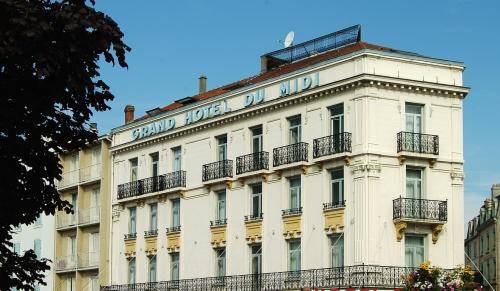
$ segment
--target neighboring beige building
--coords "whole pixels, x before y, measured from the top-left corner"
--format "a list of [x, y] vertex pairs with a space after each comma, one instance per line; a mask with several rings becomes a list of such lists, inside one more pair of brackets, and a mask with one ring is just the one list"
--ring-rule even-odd
[[446, 269], [464, 263], [463, 188], [463, 100], [470, 90], [462, 84], [463, 63], [429, 57], [361, 42], [358, 26], [261, 56], [262, 73], [207, 92], [204, 77], [200, 78], [200, 94], [180, 99], [165, 107], [149, 110], [145, 116], [135, 119], [132, 105], [125, 108], [126, 124], [111, 130], [112, 180], [112, 221], [109, 269], [109, 290], [298, 290], [302, 288], [367, 287], [390, 289], [399, 286], [406, 267], [414, 267], [427, 260]]
[[56, 213], [55, 222], [55, 236], [54, 291], [98, 291], [100, 285], [106, 285], [108, 281], [109, 266], [108, 262], [109, 254], [108, 249], [110, 228], [108, 219], [110, 210], [110, 177], [109, 152], [110, 140], [104, 135], [97, 142], [78, 152], [60, 156], [63, 167], [62, 179], [57, 186], [62, 198], [73, 204], [75, 210], [74, 214], [67, 214], [61, 211]]
[[[479, 269], [487, 281], [496, 289], [498, 280], [497, 279], [500, 274], [500, 268], [496, 266], [500, 253], [500, 249], [495, 246], [499, 245], [499, 238], [497, 235], [499, 232], [499, 225], [497, 221], [499, 217], [500, 188], [500, 184], [494, 184], [491, 189], [491, 198], [487, 198], [484, 202], [483, 206], [480, 208], [479, 215], [472, 219], [468, 224], [467, 236], [465, 240], [466, 264], [471, 266], [475, 270]], [[484, 287], [489, 285], [485, 282], [483, 282]]]

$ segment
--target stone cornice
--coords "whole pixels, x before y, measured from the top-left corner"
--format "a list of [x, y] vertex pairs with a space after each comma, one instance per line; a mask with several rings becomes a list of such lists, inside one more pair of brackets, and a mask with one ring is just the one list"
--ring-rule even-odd
[[460, 86], [448, 85], [398, 78], [367, 74], [361, 74], [343, 80], [320, 86], [312, 90], [284, 97], [271, 100], [260, 105], [249, 108], [243, 108], [199, 124], [183, 127], [173, 132], [167, 132], [162, 135], [156, 136], [140, 141], [133, 141], [111, 147], [110, 151], [114, 154], [141, 148], [145, 146], [191, 134], [207, 129], [216, 127], [253, 116], [257, 116], [265, 113], [298, 104], [310, 102], [316, 99], [328, 96], [339, 94], [359, 88], [373, 87], [383, 89], [411, 92], [421, 94], [464, 99], [469, 92], [469, 88]]

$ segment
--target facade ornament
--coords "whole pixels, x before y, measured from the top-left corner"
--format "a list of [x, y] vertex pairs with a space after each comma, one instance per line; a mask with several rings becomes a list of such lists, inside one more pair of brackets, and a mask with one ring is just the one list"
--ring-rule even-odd
[[402, 221], [398, 221], [394, 223], [396, 231], [396, 238], [399, 243], [402, 239], [404, 235], [404, 233], [407, 227], [407, 223]]
[[432, 238], [433, 244], [436, 244], [438, 240], [438, 237], [441, 232], [443, 229], [443, 225], [441, 224], [437, 224], [432, 227]]
[[112, 220], [113, 222], [117, 222], [119, 221], [120, 213], [122, 212], [123, 208], [121, 205], [117, 204], [118, 205], [113, 205], [112, 210]]

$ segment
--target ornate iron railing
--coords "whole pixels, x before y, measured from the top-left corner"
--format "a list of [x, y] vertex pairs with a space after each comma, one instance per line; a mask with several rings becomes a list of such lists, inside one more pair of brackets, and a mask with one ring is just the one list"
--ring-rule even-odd
[[298, 214], [302, 214], [302, 207], [297, 207], [299, 208], [294, 208], [286, 209], [282, 210], [282, 216], [294, 215]]
[[133, 232], [135, 233], [132, 233], [124, 234], [124, 239], [127, 240], [136, 239], [137, 235], [137, 233]]
[[231, 160], [224, 160], [216, 162], [215, 162], [208, 164], [203, 165], [202, 168], [202, 180], [203, 182], [224, 178], [229, 178], [233, 177], [233, 161]]
[[393, 200], [393, 219], [414, 219], [418, 220], [441, 221], [447, 221], [447, 201], [433, 200], [422, 199], [406, 198], [400, 198], [402, 197]]
[[219, 219], [211, 221], [210, 222], [210, 226], [213, 227], [222, 226], [227, 224], [227, 218], [223, 218], [225, 219]]
[[118, 185], [118, 199], [121, 199], [139, 196], [150, 193], [152, 193], [174, 188], [181, 187], [185, 187], [186, 183], [186, 171], [177, 171], [170, 173], [166, 174], [147, 178], [123, 184]]
[[352, 138], [352, 134], [348, 132], [344, 132], [342, 133], [336, 134], [320, 138], [314, 139], [313, 142], [313, 157], [316, 158], [335, 154], [347, 152], [352, 152], [352, 148], [351, 144]]
[[407, 132], [398, 132], [397, 135], [397, 151], [400, 152], [404, 151], [409, 152], [428, 154], [439, 155], [439, 136], [435, 135], [423, 134], [419, 133]]
[[237, 157], [236, 160], [236, 174], [239, 175], [245, 173], [257, 171], [262, 170], [269, 170], [269, 153], [264, 151], [261, 152], [258, 152]]
[[296, 271], [253, 274], [237, 275], [232, 276], [199, 278], [124, 285], [102, 286], [100, 291], [128, 291], [159, 290], [163, 291], [170, 290], [192, 290], [196, 291], [215, 290], [225, 291], [234, 290], [250, 291], [259, 290], [299, 290], [319, 288], [363, 288], [392, 289], [404, 286], [404, 278], [413, 268], [390, 266], [368, 265], [357, 265], [332, 268], [314, 269]]
[[262, 220], [263, 218], [263, 213], [258, 213], [260, 214], [254, 214], [246, 215], [244, 218], [245, 221]]
[[346, 204], [345, 205], [345, 200], [341, 201], [335, 202], [324, 203], [323, 206], [323, 210], [328, 210], [340, 208], [344, 208]]
[[144, 231], [144, 235], [145, 239], [147, 237], [151, 237], [159, 235], [158, 234], [158, 230], [156, 229], [152, 229], [154, 230], [150, 230]]
[[181, 230], [181, 226], [179, 225], [177, 226], [167, 227], [166, 229], [166, 233], [180, 232]]
[[292, 163], [304, 161], [308, 161], [308, 143], [302, 142], [276, 148], [273, 149], [273, 166], [275, 167]]

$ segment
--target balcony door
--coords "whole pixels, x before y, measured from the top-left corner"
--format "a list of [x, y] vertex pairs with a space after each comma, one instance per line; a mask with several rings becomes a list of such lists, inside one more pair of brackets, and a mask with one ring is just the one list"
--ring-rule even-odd
[[344, 112], [343, 103], [332, 106], [330, 109], [330, 134], [333, 135], [337, 135], [344, 132]]
[[258, 126], [251, 129], [252, 137], [252, 141], [251, 139], [252, 145], [252, 153], [258, 153], [263, 151], [263, 133], [262, 126]]
[[260, 245], [255, 245], [251, 246], [251, 273], [254, 274], [258, 274], [262, 273], [262, 246]]
[[226, 219], [226, 191], [224, 190], [222, 190], [217, 193], [217, 218], [218, 220], [222, 220]]
[[343, 168], [341, 167], [339, 168], [333, 169], [331, 172], [331, 200], [332, 206], [339, 206], [344, 205], [344, 177]]
[[405, 235], [405, 261], [406, 267], [419, 267], [421, 263], [423, 263], [425, 259], [425, 244], [423, 235]]
[[256, 218], [261, 216], [262, 210], [262, 184], [259, 183], [251, 186], [252, 190], [252, 195], [251, 199], [252, 207], [252, 211], [251, 213], [253, 218]]
[[298, 116], [292, 117], [288, 119], [289, 125], [289, 144], [295, 144], [301, 142], [301, 117], [300, 115]]
[[89, 216], [89, 221], [93, 222], [99, 219], [99, 204], [100, 197], [99, 199], [100, 193], [100, 189], [98, 188], [93, 188], [90, 197]]
[[74, 266], [76, 262], [77, 252], [76, 240], [76, 236], [75, 235], [71, 235], [73, 236], [68, 237], [68, 247], [67, 251], [68, 259], [68, 267], [70, 268]]
[[217, 149], [218, 161], [222, 161], [227, 160], [227, 135], [223, 135], [218, 137], [217, 138]]
[[418, 104], [416, 104], [406, 103], [405, 107], [406, 123], [406, 130], [407, 132], [416, 133], [422, 133], [422, 118], [423, 106]]
[[403, 204], [402, 210], [405, 212], [404, 215], [413, 218], [425, 218], [421, 216], [425, 213], [423, 212], [422, 189], [422, 169], [417, 169], [407, 168], [406, 171], [406, 198], [411, 198], [402, 202]]
[[300, 176], [295, 178], [291, 178], [289, 181], [290, 186], [289, 193], [290, 197], [289, 198], [290, 206], [289, 204], [290, 209], [297, 210], [299, 210], [301, 206], [301, 180]]
[[96, 265], [98, 264], [99, 252], [99, 237], [100, 237], [98, 232], [92, 232], [94, 233], [90, 233], [89, 238], [89, 265], [91, 266]]

